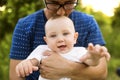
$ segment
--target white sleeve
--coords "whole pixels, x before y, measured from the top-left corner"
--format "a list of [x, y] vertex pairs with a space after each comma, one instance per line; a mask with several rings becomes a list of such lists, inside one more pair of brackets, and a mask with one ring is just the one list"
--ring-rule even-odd
[[27, 58], [27, 59], [31, 59], [35, 58], [39, 61], [42, 59], [43, 55], [42, 55], [45, 50], [49, 50], [48, 49], [47, 45], [39, 45], [38, 47], [33, 50]]
[[80, 59], [80, 58], [84, 56], [86, 53], [87, 55], [87, 49], [83, 47], [75, 47], [74, 52], [76, 55], [76, 57], [79, 61]]
[[80, 58], [86, 54], [87, 53], [87, 49], [83, 47], [74, 47], [71, 51], [65, 54], [59, 54], [62, 56], [67, 59], [72, 61], [79, 62], [81, 63]]

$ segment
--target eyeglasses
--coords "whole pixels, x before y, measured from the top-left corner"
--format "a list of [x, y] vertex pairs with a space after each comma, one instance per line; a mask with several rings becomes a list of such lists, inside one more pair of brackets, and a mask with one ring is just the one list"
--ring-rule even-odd
[[46, 0], [45, 1], [46, 7], [51, 10], [54, 10], [55, 11], [61, 8], [62, 7], [66, 10], [71, 10], [75, 8], [77, 6], [78, 2], [73, 2], [69, 3], [71, 2], [62, 4], [50, 2], [46, 2]]

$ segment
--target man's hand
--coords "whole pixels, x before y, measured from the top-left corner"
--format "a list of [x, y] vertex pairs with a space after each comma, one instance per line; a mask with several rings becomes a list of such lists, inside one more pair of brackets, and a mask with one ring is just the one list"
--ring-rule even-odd
[[[64, 58], [58, 54], [54, 52], [50, 51], [46, 51], [44, 54], [44, 56], [49, 56], [46, 58], [42, 59], [40, 66], [40, 72], [42, 77], [50, 79], [57, 79], [65, 77], [72, 78], [72, 80], [102, 80], [106, 78], [107, 72], [107, 66], [106, 61], [104, 57], [101, 58], [100, 61], [98, 65], [94, 67], [90, 67], [83, 64], [78, 63], [71, 61], [68, 60]], [[106, 53], [109, 57], [109, 53], [105, 51], [105, 55]], [[108, 59], [109, 61], [109, 58]]]
[[47, 51], [43, 54], [50, 55], [46, 58], [42, 59], [40, 67], [40, 72], [42, 77], [50, 79], [59, 79], [59, 78], [68, 76], [72, 73], [69, 71], [72, 71], [71, 68], [72, 70], [72, 66], [70, 64], [71, 61], [68, 60], [62, 57], [58, 54], [54, 52], [48, 51]]

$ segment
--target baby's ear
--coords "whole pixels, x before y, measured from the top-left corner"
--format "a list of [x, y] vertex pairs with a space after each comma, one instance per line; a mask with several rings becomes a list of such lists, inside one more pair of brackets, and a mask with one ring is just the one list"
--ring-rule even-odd
[[78, 37], [79, 33], [78, 35], [78, 32], [75, 32], [74, 37], [75, 44], [76, 44]]
[[43, 38], [46, 43], [47, 43], [47, 40], [45, 35]]

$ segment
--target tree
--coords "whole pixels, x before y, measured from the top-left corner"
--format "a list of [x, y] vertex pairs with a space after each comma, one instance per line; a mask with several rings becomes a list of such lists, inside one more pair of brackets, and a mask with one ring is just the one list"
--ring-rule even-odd
[[[44, 7], [43, 4], [43, 0], [0, 0], [0, 80], [10, 80], [8, 79], [9, 67], [9, 59], [10, 47], [12, 35], [12, 33], [16, 23], [17, 23], [18, 19], [34, 12]], [[2, 10], [1, 10], [1, 7], [6, 9]]]
[[112, 44], [112, 48], [111, 46], [112, 51], [112, 55], [114, 55], [116, 57], [120, 57], [119, 53], [120, 51], [120, 30], [119, 32], [120, 28], [120, 3], [118, 7], [114, 9], [114, 16], [110, 19], [112, 19], [111, 27], [112, 25], [113, 33], [109, 36], [111, 36], [111, 40], [110, 38]]
[[118, 7], [114, 9], [114, 16], [112, 18], [112, 25], [113, 29], [118, 29], [119, 31], [120, 27], [120, 3]]
[[33, 12], [40, 9], [44, 7], [43, 4], [43, 0], [1, 0], [0, 2], [0, 6], [3, 7], [5, 7], [5, 10], [4, 11], [0, 11], [0, 39], [3, 39], [6, 33], [10, 33], [14, 31], [13, 30], [15, 26], [16, 22], [17, 24], [18, 19], [32, 13]]

